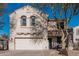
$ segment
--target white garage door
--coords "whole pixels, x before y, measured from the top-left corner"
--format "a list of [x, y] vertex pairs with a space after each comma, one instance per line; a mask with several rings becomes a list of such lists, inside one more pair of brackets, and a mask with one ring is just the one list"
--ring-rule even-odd
[[[16, 44], [15, 45], [15, 49], [18, 50], [35, 50], [46, 49], [47, 44], [44, 42], [40, 43], [36, 43], [32, 42], [32, 39], [15, 39]], [[34, 40], [34, 39], [33, 38], [33, 40]], [[35, 40], [36, 40], [36, 39], [35, 38]]]

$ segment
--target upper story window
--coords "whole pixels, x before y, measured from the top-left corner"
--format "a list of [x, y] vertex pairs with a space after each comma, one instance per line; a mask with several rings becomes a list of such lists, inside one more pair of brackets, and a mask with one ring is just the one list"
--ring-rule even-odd
[[22, 16], [21, 17], [21, 26], [26, 26], [26, 16], [24, 15]]
[[64, 22], [60, 22], [60, 26], [63, 30], [64, 28]]
[[32, 20], [31, 25], [33, 25], [34, 27], [35, 23], [36, 16], [31, 16], [31, 22]]
[[58, 28], [65, 29], [64, 26], [65, 26], [63, 21], [57, 23], [57, 28], [60, 29]]

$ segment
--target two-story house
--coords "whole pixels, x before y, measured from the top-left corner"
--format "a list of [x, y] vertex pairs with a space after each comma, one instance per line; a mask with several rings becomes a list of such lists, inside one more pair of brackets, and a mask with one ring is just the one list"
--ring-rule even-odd
[[44, 50], [48, 49], [48, 45], [47, 34], [47, 15], [45, 14], [41, 11], [29, 5], [25, 6], [14, 11], [14, 12], [10, 14], [10, 37], [9, 46], [9, 50], [40, 50], [43, 49], [41, 50], [46, 49]]

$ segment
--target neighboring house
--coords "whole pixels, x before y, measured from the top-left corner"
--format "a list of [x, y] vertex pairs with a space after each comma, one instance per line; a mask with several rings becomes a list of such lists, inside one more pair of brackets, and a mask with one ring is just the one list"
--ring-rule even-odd
[[0, 36], [0, 50], [8, 50], [8, 38], [5, 36]]
[[48, 49], [48, 45], [47, 34], [47, 22], [48, 18], [47, 20], [47, 15], [43, 13], [37, 9], [29, 5], [25, 6], [16, 10], [12, 13], [10, 15], [10, 29], [11, 27], [10, 32], [10, 37], [9, 46], [9, 50], [40, 50], [43, 49], [41, 50], [45, 49], [44, 50]]
[[74, 45], [74, 49], [79, 49], [79, 26], [77, 26], [73, 28], [73, 39]]
[[67, 21], [65, 20], [57, 20], [51, 19], [49, 20], [48, 21], [48, 35], [49, 47], [51, 49], [57, 49], [58, 44], [60, 47], [61, 45], [61, 39], [62, 35], [61, 34], [61, 30], [57, 28], [59, 28], [59, 25], [63, 30], [67, 30]]

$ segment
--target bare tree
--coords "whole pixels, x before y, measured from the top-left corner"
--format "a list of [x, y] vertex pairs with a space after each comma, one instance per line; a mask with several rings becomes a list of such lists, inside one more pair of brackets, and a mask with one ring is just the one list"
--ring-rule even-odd
[[[64, 26], [68, 28], [69, 27], [67, 27], [73, 16], [78, 15], [79, 13], [79, 4], [69, 4], [63, 3], [65, 4], [53, 4], [49, 5], [51, 6], [53, 11], [53, 15], [56, 21], [57, 20], [61, 19], [62, 21], [62, 18], [61, 18], [63, 15], [64, 12], [64, 19], [67, 20], [67, 25]], [[65, 48], [66, 44], [65, 42], [67, 38], [69, 33], [68, 33], [67, 28], [64, 33], [64, 30], [59, 26], [58, 30], [61, 30], [62, 38], [61, 37], [62, 43], [62, 49], [63, 49], [67, 48], [66, 47]], [[60, 18], [58, 18], [56, 12], [57, 12], [57, 8], [61, 9], [59, 10]], [[67, 12], [70, 11], [70, 15], [68, 16], [69, 13]], [[65, 34], [65, 32], [66, 32], [66, 33]]]

